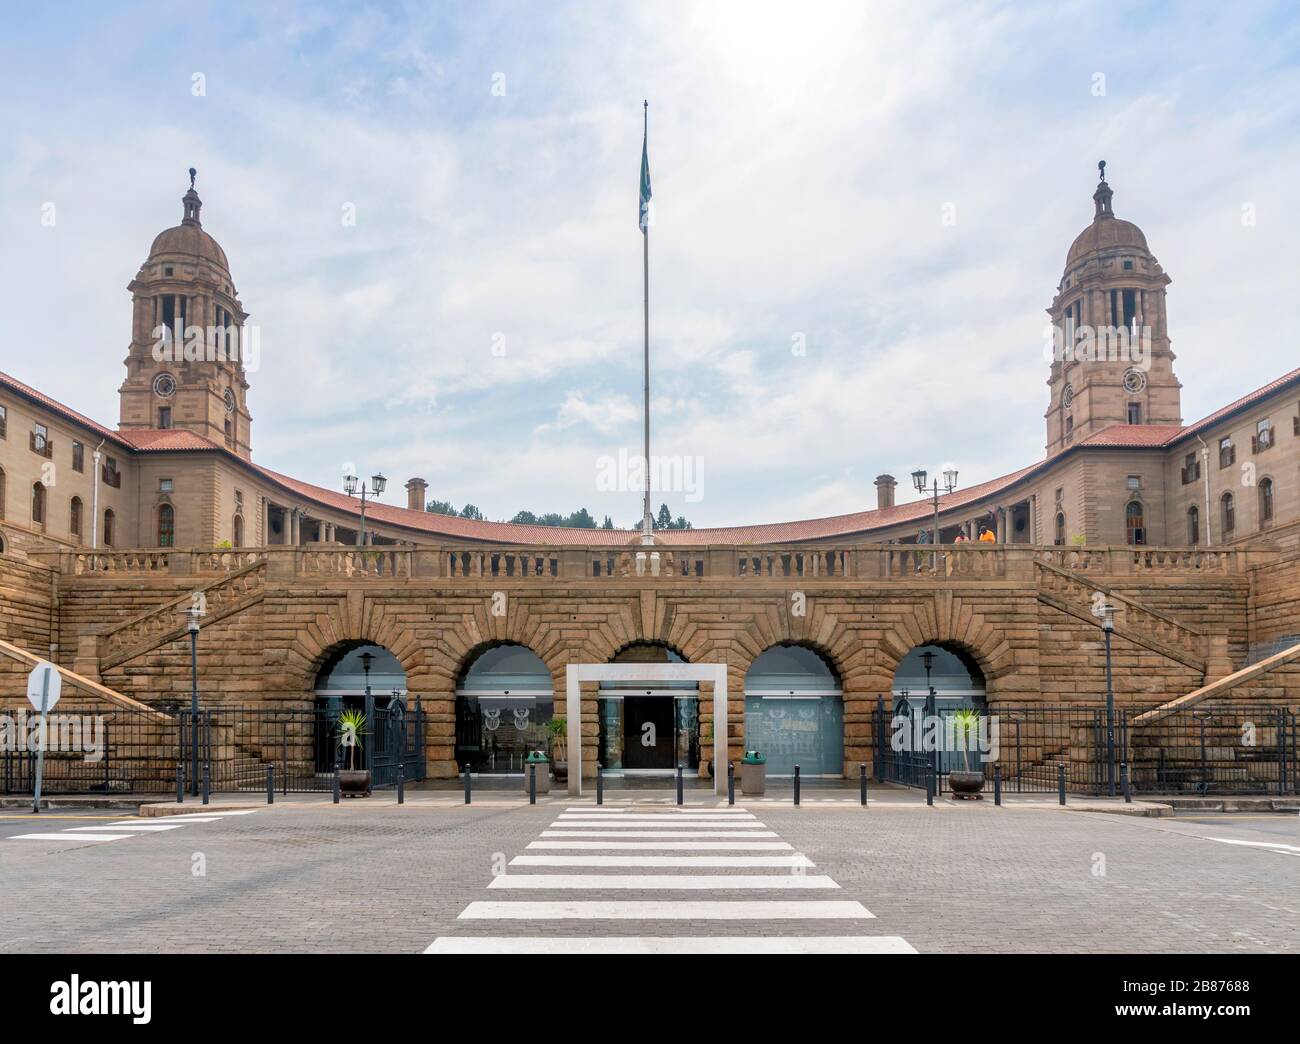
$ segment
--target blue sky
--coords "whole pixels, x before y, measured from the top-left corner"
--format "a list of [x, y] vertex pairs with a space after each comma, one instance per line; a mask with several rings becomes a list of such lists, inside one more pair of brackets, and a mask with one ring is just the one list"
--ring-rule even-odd
[[[635, 223], [643, 98], [650, 98], [655, 215], [651, 251], [654, 452], [703, 459], [702, 499], [656, 495], [700, 526], [772, 521], [858, 510], [874, 505], [874, 476], [955, 462], [965, 486], [1039, 459], [1047, 394], [1041, 330], [1071, 240], [1091, 219], [1096, 160], [1106, 158], [1118, 216], [1138, 222], [1170, 277], [1169, 320], [1187, 422], [1298, 365], [1295, 243], [1300, 241], [1300, 20], [1283, 5], [594, 3], [58, 5], [8, 17], [0, 49], [0, 367], [98, 419], [114, 424], [129, 332], [129, 283], [158, 231], [178, 222], [188, 166], [198, 167], [205, 226], [225, 247], [243, 303], [262, 333], [262, 368], [250, 376], [255, 460], [331, 487], [345, 463], [390, 476], [389, 502], [404, 503], [403, 480], [422, 474], [433, 496], [477, 504], [489, 518], [583, 507], [627, 525], [639, 516], [637, 495], [597, 490], [598, 457], [638, 449], [640, 436], [641, 240]], [[42, 225], [42, 206], [53, 202], [58, 222]]]

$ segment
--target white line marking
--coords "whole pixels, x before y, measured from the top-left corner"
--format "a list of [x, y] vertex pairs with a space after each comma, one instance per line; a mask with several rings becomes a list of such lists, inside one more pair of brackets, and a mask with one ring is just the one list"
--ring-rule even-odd
[[1300, 854], [1300, 846], [1290, 845], [1282, 843], [1275, 843], [1212, 837], [1205, 837], [1205, 839], [1227, 844], [1263, 848], [1291, 853]]
[[646, 815], [636, 814], [627, 814], [618, 816], [560, 815], [556, 822], [565, 823], [584, 823], [588, 821], [625, 823], [665, 823], [670, 821], [674, 823], [702, 823], [718, 825], [746, 824], [755, 822], [757, 817], [750, 814], [739, 816], [710, 816], [651, 814]]
[[802, 854], [785, 856], [663, 855], [520, 855], [513, 858], [510, 865], [531, 866], [643, 867], [648, 868], [675, 867], [728, 867], [771, 868], [814, 867], [815, 863]]
[[742, 832], [728, 831], [716, 831], [630, 830], [609, 831], [599, 830], [566, 829], [558, 830], [550, 829], [542, 832], [541, 838], [573, 837], [592, 838], [728, 838], [744, 839], [775, 838], [779, 835], [772, 830], [758, 830]]
[[605, 850], [609, 851], [626, 850], [674, 850], [743, 851], [766, 850], [793, 851], [793, 846], [785, 842], [753, 841], [587, 841], [572, 840], [568, 841], [533, 841], [526, 848], [531, 849], [560, 850]]
[[595, 874], [503, 874], [494, 877], [488, 887], [494, 889], [567, 890], [609, 891], [614, 890], [804, 890], [839, 889], [839, 885], [826, 875], [778, 874], [759, 875]]
[[741, 822], [719, 821], [693, 821], [671, 820], [660, 817], [652, 817], [648, 819], [588, 820], [569, 820], [561, 819], [549, 825], [551, 829], [560, 828], [592, 828], [606, 830], [636, 827], [652, 827], [691, 830], [740, 830], [762, 828], [767, 825], [758, 821]]
[[113, 833], [86, 833], [76, 834], [68, 832], [62, 833], [35, 833], [12, 835], [7, 839], [23, 839], [57, 841], [113, 841], [128, 838], [136, 835]]
[[627, 814], [709, 814], [731, 815], [746, 814], [748, 810], [741, 807], [730, 807], [712, 808], [696, 806], [688, 806], [658, 809], [630, 806], [573, 806], [565, 808], [564, 813], [590, 813], [620, 815]]
[[[128, 830], [134, 832], [155, 832], [171, 830], [181, 828], [185, 824], [150, 824], [128, 823], [113, 823], [110, 828], [117, 830]], [[72, 831], [95, 831], [105, 829], [101, 827], [72, 827], [67, 830]]]
[[[174, 820], [177, 827], [191, 823], [219, 822], [219, 817], [193, 816], [182, 816], [180, 817], [166, 817], [160, 821], [164, 823], [169, 823]], [[151, 823], [161, 817], [152, 817], [148, 819], [129, 819], [117, 821], [111, 825], [117, 826], [134, 825], [144, 823]]]
[[774, 954], [916, 954], [916, 950], [900, 936], [840, 936], [810, 937], [791, 936], [691, 937], [499, 937], [468, 936], [437, 938], [424, 952], [428, 954], [502, 954], [525, 953], [580, 954], [729, 954], [745, 953]]
[[874, 917], [860, 902], [819, 900], [789, 901], [701, 901], [670, 900], [666, 901], [556, 901], [542, 902], [520, 901], [474, 901], [458, 917], [467, 920], [562, 920], [566, 919], [671, 920], [787, 920], [870, 919]]

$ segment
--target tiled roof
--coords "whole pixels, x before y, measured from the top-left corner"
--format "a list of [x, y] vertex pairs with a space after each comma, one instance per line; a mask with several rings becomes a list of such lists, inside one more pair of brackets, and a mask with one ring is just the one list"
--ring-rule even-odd
[[144, 452], [153, 452], [220, 449], [219, 445], [201, 434], [181, 429], [146, 429], [121, 432], [121, 436], [131, 443], [135, 449]]
[[16, 393], [40, 405], [51, 412], [92, 431], [104, 438], [131, 449], [131, 444], [124, 438], [123, 434], [103, 426], [65, 405], [51, 398], [7, 374], [0, 372], [0, 386]]
[[1242, 409], [1290, 384], [1300, 383], [1300, 368], [1297, 368], [1214, 412], [1182, 430], [1177, 437], [1170, 440], [1172, 442], [1194, 435], [1212, 426], [1220, 420], [1238, 410]]
[[1185, 430], [1180, 425], [1142, 425], [1112, 424], [1094, 433], [1078, 444], [1085, 446], [1095, 446], [1141, 448], [1162, 447]]

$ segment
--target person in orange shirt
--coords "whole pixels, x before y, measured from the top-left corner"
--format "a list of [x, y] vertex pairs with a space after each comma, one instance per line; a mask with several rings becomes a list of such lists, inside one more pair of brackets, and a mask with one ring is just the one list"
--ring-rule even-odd
[[996, 542], [996, 537], [992, 531], [986, 527], [983, 527], [980, 534], [979, 539], [980, 542]]

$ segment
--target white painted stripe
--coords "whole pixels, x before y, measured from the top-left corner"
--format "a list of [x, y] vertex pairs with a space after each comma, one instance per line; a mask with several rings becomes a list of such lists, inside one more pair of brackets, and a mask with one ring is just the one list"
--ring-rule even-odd
[[474, 901], [458, 917], [467, 920], [679, 920], [794, 920], [869, 919], [874, 917], [860, 902], [817, 900], [753, 901], [668, 900], [664, 901]]
[[663, 828], [707, 830], [717, 829], [738, 830], [761, 828], [767, 824], [757, 821], [736, 822], [728, 821], [701, 821], [678, 819], [669, 819], [662, 817], [650, 817], [641, 819], [577, 820], [568, 820], [562, 819], [550, 824], [551, 828], [586, 827], [604, 829], [616, 829], [622, 827], [655, 826]]
[[589, 806], [587, 807], [567, 807], [560, 815], [678, 815], [736, 816], [753, 815], [748, 810], [740, 808], [710, 808], [685, 806], [668, 808]]
[[[218, 822], [220, 817], [210, 816], [197, 816], [190, 816], [154, 817], [154, 819], [161, 818], [163, 822], [176, 821], [176, 825], [183, 825], [191, 823], [203, 823]], [[121, 820], [113, 825], [127, 825], [141, 823], [141, 819]], [[147, 822], [152, 820], [144, 820]]]
[[[185, 824], [143, 824], [132, 822], [128, 823], [115, 823], [110, 825], [113, 830], [126, 830], [134, 832], [155, 832], [171, 830], [180, 828]], [[101, 827], [73, 827], [67, 829], [71, 831], [95, 831], [105, 829]]]
[[572, 829], [549, 829], [542, 832], [541, 837], [546, 838], [569, 837], [598, 838], [731, 838], [742, 839], [775, 838], [779, 834], [770, 830], [735, 831], [679, 830], [619, 830], [615, 831]]
[[9, 840], [22, 839], [56, 841], [113, 841], [128, 838], [135, 835], [118, 833], [82, 833], [76, 834], [68, 832], [61, 833], [34, 833], [15, 835], [10, 835]]
[[530, 849], [561, 850], [602, 850], [607, 851], [630, 850], [676, 850], [745, 851], [766, 850], [793, 851], [793, 846], [785, 842], [753, 841], [571, 841], [533, 841], [526, 847]]
[[1286, 844], [1212, 837], [1206, 837], [1206, 839], [1227, 844], [1262, 848], [1290, 853], [1300, 854], [1300, 846]]
[[521, 953], [582, 954], [916, 954], [916, 950], [900, 936], [823, 936], [663, 937], [500, 937], [466, 936], [437, 938], [424, 952], [428, 954], [508, 954]]
[[802, 854], [776, 856], [673, 855], [520, 855], [513, 858], [510, 865], [529, 866], [614, 867], [639, 867], [652, 868], [675, 867], [728, 867], [773, 868], [812, 867], [817, 865]]
[[758, 818], [751, 814], [736, 816], [708, 816], [688, 814], [677, 815], [659, 814], [643, 814], [630, 813], [616, 816], [598, 816], [567, 814], [559, 815], [557, 822], [576, 822], [590, 820], [601, 822], [656, 823], [670, 822], [677, 823], [709, 823], [721, 825], [752, 823]]
[[839, 885], [827, 875], [781, 874], [722, 875], [700, 874], [695, 875], [605, 874], [504, 874], [494, 877], [488, 886], [492, 889], [567, 890], [607, 891], [616, 890], [694, 890], [705, 891], [740, 890], [806, 890], [839, 889]]

